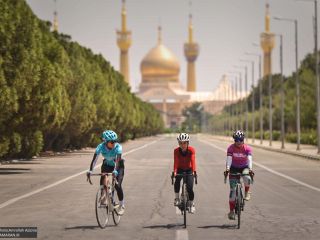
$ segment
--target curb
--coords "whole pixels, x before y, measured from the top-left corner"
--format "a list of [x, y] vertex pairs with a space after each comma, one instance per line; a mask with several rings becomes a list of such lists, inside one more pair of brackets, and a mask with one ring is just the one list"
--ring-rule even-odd
[[[270, 147], [263, 146], [255, 144], [253, 144], [247, 143], [252, 147], [254, 147], [262, 149], [269, 151], [271, 151], [286, 154], [294, 156], [301, 157], [313, 160], [320, 161], [320, 155], [313, 155], [296, 151], [292, 151], [285, 149], [278, 149]], [[219, 141], [230, 142], [222, 137], [210, 135], [208, 135], [212, 138]]]
[[271, 151], [272, 151], [285, 154], [291, 155], [299, 157], [302, 157], [314, 160], [320, 161], [320, 156], [317, 156], [304, 153], [291, 151], [284, 149], [285, 150], [279, 149], [278, 149], [262, 146], [257, 145], [253, 144], [249, 144], [250, 146], [266, 150]]

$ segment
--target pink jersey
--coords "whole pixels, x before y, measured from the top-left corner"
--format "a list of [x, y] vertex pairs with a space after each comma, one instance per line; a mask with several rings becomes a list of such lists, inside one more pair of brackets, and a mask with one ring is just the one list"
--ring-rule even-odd
[[249, 163], [248, 159], [248, 155], [252, 155], [252, 153], [251, 149], [248, 145], [244, 144], [239, 147], [238, 148], [235, 144], [231, 144], [228, 148], [227, 152], [227, 156], [231, 156], [232, 158], [232, 162], [231, 166], [236, 168], [240, 168], [247, 167]]

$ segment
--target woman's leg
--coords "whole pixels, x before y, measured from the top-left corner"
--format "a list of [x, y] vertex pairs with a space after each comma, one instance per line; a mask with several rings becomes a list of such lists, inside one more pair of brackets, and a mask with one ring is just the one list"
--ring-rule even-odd
[[192, 201], [194, 200], [194, 193], [193, 189], [194, 177], [193, 175], [188, 175], [186, 181], [187, 187], [187, 191], [189, 196], [189, 200]]
[[122, 183], [124, 176], [124, 168], [119, 168], [118, 171], [117, 182], [119, 182], [115, 185], [115, 189], [116, 189], [119, 201], [123, 201], [124, 197], [124, 195], [122, 187]]
[[233, 212], [235, 208], [235, 206], [236, 188], [237, 179], [231, 178], [231, 180], [229, 176], [230, 193], [229, 196], [229, 204], [230, 212]]

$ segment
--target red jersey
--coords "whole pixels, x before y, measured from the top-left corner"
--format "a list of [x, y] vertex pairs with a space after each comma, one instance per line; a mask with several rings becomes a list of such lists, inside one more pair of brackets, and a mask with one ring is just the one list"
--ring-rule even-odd
[[182, 154], [180, 147], [177, 147], [174, 151], [174, 173], [177, 173], [177, 169], [188, 170], [186, 169], [191, 169], [193, 173], [195, 171], [196, 171], [195, 153], [195, 149], [192, 146], [188, 146], [188, 149], [186, 154]]

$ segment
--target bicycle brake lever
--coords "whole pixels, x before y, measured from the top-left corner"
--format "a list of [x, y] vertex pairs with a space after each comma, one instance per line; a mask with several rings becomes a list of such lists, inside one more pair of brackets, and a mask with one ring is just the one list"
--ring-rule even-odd
[[93, 184], [90, 177], [87, 176], [87, 183], [89, 180], [89, 182], [92, 186]]
[[227, 182], [227, 175], [224, 175], [224, 184], [228, 183]]

